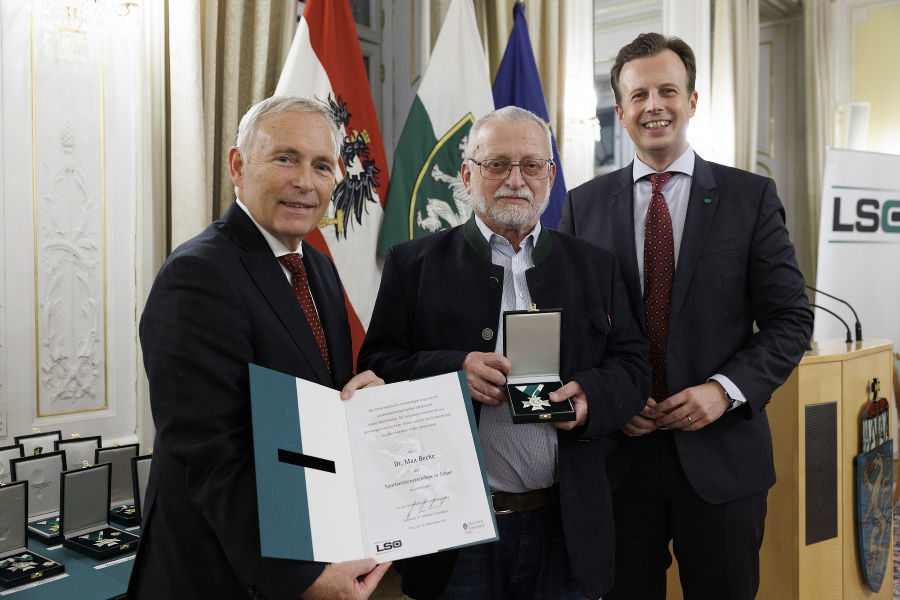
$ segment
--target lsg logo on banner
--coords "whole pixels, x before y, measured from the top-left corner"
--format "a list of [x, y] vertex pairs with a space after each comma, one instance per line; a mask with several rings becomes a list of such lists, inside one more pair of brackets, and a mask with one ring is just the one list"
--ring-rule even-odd
[[[837, 190], [836, 186], [832, 188], [835, 193], [842, 191], [842, 195], [833, 195], [832, 220], [831, 232], [843, 232], [900, 234], [900, 198], [900, 190], [874, 190], [867, 188]], [[875, 241], [864, 239], [858, 239], [854, 236], [854, 241]], [[890, 241], [900, 241], [900, 238], [892, 237]]]
[[[900, 155], [837, 149], [828, 149], [823, 185], [819, 233], [817, 278], [815, 287], [846, 300], [854, 306], [869, 336], [900, 342], [900, 311], [895, 310], [900, 294], [900, 278], [896, 277], [896, 267], [900, 260]], [[821, 340], [844, 336], [844, 329], [838, 320], [824, 315], [816, 320], [814, 339]], [[846, 318], [841, 306], [817, 294], [815, 303], [834, 310]]]

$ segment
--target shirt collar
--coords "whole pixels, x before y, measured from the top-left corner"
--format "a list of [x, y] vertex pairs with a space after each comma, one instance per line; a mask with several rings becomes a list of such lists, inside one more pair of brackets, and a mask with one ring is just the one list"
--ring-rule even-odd
[[[688, 148], [674, 161], [664, 170], [670, 172], [682, 173], [686, 175], [692, 176], [695, 163], [695, 154], [689, 145]], [[643, 162], [635, 155], [633, 169], [633, 181], [636, 182], [646, 176], [658, 172]]]
[[[236, 198], [235, 202], [247, 215], [258, 229], [265, 239], [276, 258], [287, 254], [294, 253], [257, 222], [249, 210], [240, 199]], [[295, 252], [302, 258], [303, 254], [302, 240]]]
[[[508, 242], [505, 238], [494, 232], [482, 221], [478, 215], [473, 212], [475, 223], [487, 242], [490, 244], [493, 236]], [[529, 234], [525, 236], [522, 242], [523, 247], [525, 243], [530, 237], [532, 247], [535, 247], [542, 229], [540, 221], [539, 219], [535, 226]]]

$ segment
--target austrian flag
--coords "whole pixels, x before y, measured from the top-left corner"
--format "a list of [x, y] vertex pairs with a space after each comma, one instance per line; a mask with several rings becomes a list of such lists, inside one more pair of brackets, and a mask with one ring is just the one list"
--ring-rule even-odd
[[349, 1], [307, 0], [306, 4], [275, 94], [314, 97], [330, 105], [335, 120], [341, 124], [345, 135], [340, 154], [340, 175], [327, 212], [318, 229], [306, 237], [306, 241], [332, 258], [343, 282], [353, 339], [354, 358], [358, 352], [370, 319], [382, 272], [376, 261], [376, 246], [383, 216], [384, 200], [387, 196], [389, 180], [386, 157]]

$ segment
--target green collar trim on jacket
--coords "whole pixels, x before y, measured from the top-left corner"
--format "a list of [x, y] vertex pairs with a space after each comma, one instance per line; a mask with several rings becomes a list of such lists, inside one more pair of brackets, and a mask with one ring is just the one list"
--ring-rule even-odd
[[463, 226], [463, 233], [466, 240], [481, 258], [490, 264], [492, 261], [492, 254], [489, 244], [480, 231], [475, 221], [474, 213]]
[[550, 230], [546, 227], [542, 225], [541, 235], [540, 235], [532, 255], [533, 263], [536, 265], [540, 264], [550, 253], [552, 242]]
[[[474, 212], [472, 216], [462, 227], [463, 233], [466, 240], [479, 256], [487, 262], [492, 262], [492, 255], [489, 243], [486, 240], [475, 222]], [[542, 231], [532, 255], [533, 262], [536, 265], [543, 261], [550, 253], [552, 245], [551, 235], [548, 228], [542, 226]]]

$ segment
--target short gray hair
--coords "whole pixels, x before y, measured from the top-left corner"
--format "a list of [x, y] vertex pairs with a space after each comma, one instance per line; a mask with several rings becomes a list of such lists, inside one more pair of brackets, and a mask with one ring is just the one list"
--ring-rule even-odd
[[486, 123], [494, 121], [503, 121], [522, 122], [533, 121], [539, 124], [546, 137], [548, 158], [552, 158], [552, 151], [551, 132], [546, 122], [529, 110], [515, 106], [507, 106], [488, 113], [475, 121], [469, 131], [464, 160], [468, 160], [472, 155], [475, 149], [474, 143], [477, 139], [480, 133], [482, 128]]
[[322, 102], [313, 98], [293, 96], [271, 96], [250, 107], [241, 119], [236, 137], [235, 145], [243, 156], [247, 157], [254, 138], [260, 124], [267, 117], [287, 112], [305, 112], [319, 114], [326, 120], [331, 131], [335, 149], [335, 159], [337, 160], [344, 137], [343, 132], [335, 120], [334, 115], [328, 106]]

